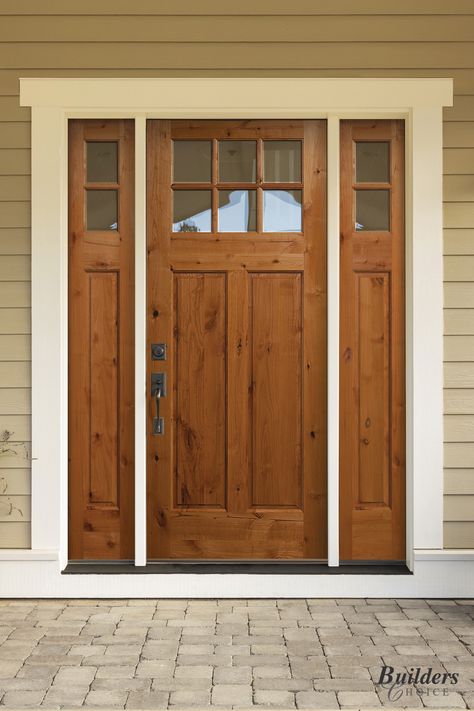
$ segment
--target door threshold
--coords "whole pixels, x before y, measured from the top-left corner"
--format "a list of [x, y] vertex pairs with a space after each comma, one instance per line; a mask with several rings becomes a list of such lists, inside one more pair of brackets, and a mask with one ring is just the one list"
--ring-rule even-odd
[[223, 574], [294, 575], [412, 575], [405, 562], [366, 563], [368, 562], [345, 563], [337, 567], [329, 567], [326, 562], [308, 561], [187, 561], [153, 561], [144, 566], [136, 566], [130, 561], [119, 562], [101, 561], [85, 562], [73, 561], [68, 563], [62, 574]]

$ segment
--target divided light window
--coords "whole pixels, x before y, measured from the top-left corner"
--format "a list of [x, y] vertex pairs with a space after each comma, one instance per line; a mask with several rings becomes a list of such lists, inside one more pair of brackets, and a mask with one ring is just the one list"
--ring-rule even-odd
[[258, 140], [174, 140], [172, 153], [173, 167], [172, 187], [173, 193], [173, 232], [180, 233], [200, 232], [209, 233], [302, 233], [302, 140]]

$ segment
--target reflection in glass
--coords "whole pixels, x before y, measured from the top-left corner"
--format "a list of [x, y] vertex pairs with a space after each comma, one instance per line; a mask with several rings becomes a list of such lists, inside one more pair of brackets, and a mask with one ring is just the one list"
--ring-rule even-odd
[[173, 232], [211, 232], [211, 190], [175, 190], [173, 193]]
[[263, 194], [264, 200], [264, 205], [263, 226], [264, 232], [301, 232], [302, 228], [302, 190], [296, 190], [287, 191], [281, 190], [264, 190]]
[[86, 190], [86, 199], [87, 230], [118, 230], [118, 190]]
[[173, 182], [211, 182], [211, 141], [201, 141], [183, 140], [173, 142]]
[[117, 142], [86, 142], [86, 148], [87, 154], [86, 158], [87, 172], [87, 182], [111, 182], [115, 183], [118, 182], [118, 149]]
[[356, 182], [390, 182], [390, 163], [389, 142], [356, 142]]
[[256, 141], [219, 141], [219, 182], [256, 182]]
[[238, 190], [233, 191], [221, 190], [219, 194], [218, 225], [219, 232], [243, 232], [256, 231], [256, 191]]
[[301, 141], [264, 141], [264, 181], [269, 182], [301, 182]]
[[356, 190], [356, 220], [355, 229], [359, 231], [386, 231], [390, 229], [390, 190]]

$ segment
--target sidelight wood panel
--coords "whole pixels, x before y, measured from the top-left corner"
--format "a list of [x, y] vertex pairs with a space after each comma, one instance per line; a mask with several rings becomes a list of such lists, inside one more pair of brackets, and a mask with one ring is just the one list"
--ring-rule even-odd
[[[73, 121], [69, 125], [69, 559], [132, 559], [134, 555], [134, 291], [134, 152], [134, 129], [132, 121]], [[86, 182], [87, 166], [86, 144], [90, 141], [115, 142], [118, 149], [118, 182], [111, 184], [92, 184]], [[118, 213], [116, 226], [111, 220], [103, 222], [109, 229], [87, 230], [87, 190], [117, 190]], [[101, 220], [110, 215], [101, 208], [97, 213]]]
[[[168, 344], [166, 361], [149, 361], [147, 388], [154, 372], [166, 373], [169, 394], [159, 403], [165, 426], [163, 435], [153, 435], [153, 418], [156, 414], [154, 399], [148, 396], [148, 554], [151, 559], [320, 559], [326, 558], [326, 387], [326, 129], [324, 121], [148, 121], [148, 350], [153, 342]], [[277, 188], [303, 190], [303, 230], [294, 232], [262, 232], [263, 191], [276, 189], [263, 181], [263, 140], [301, 140], [304, 170], [301, 182]], [[257, 191], [255, 232], [217, 233], [218, 190], [230, 186], [218, 184], [218, 141], [252, 140], [256, 147], [256, 178], [252, 185], [233, 184], [231, 188]], [[172, 184], [173, 140], [210, 140], [214, 152], [209, 184]], [[209, 190], [213, 196], [210, 218], [211, 231], [172, 231], [172, 190]]]
[[251, 274], [251, 315], [252, 373], [251, 422], [253, 434], [252, 459], [252, 502], [254, 506], [293, 506], [302, 508], [302, 443], [301, 418], [302, 384], [302, 274]]
[[119, 439], [118, 416], [119, 371], [118, 352], [118, 272], [96, 272], [89, 275], [90, 332], [88, 340], [90, 367], [90, 485], [90, 503], [106, 503], [118, 508], [118, 457]]
[[176, 274], [175, 279], [175, 365], [176, 417], [176, 487], [175, 500], [177, 506], [214, 506], [225, 507], [226, 472], [226, 375], [225, 360], [226, 338], [225, 324], [226, 302], [226, 274]]
[[[340, 560], [405, 560], [405, 348], [404, 201], [404, 126], [402, 121], [341, 121], [341, 181], [340, 394]], [[357, 183], [356, 146], [359, 141], [367, 147], [382, 143], [389, 144], [388, 182]], [[365, 192], [364, 200], [372, 204], [372, 210], [357, 213], [356, 199]], [[388, 213], [384, 214], [376, 191], [388, 192]]]

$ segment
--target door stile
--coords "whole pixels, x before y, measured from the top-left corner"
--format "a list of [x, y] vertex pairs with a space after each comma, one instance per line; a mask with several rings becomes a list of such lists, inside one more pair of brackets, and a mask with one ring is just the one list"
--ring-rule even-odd
[[[164, 416], [166, 428], [172, 429], [174, 386], [171, 380], [172, 368], [165, 368], [166, 364], [174, 363], [174, 341], [172, 325], [173, 291], [172, 274], [169, 263], [171, 214], [170, 205], [166, 188], [170, 173], [171, 159], [170, 120], [158, 121], [157, 131], [151, 121], [147, 122], [147, 271], [148, 278], [147, 311], [147, 437], [148, 444], [147, 461], [147, 504], [148, 508], [147, 551], [151, 550], [153, 541], [159, 534], [162, 548], [166, 553], [165, 557], [171, 557], [171, 545], [167, 527], [163, 525], [166, 514], [159, 506], [158, 491], [170, 501], [173, 496], [170, 477], [159, 476], [160, 472], [174, 468], [172, 438], [152, 435], [153, 418], [157, 415], [155, 398], [150, 397], [152, 372], [167, 372], [167, 396], [160, 399], [160, 416]], [[167, 343], [167, 361], [150, 361], [151, 344], [162, 340]], [[153, 259], [159, 249], [162, 259]], [[154, 268], [149, 268], [150, 260], [153, 260]]]
[[[327, 295], [326, 187], [327, 179], [326, 156], [326, 125], [305, 120], [304, 131], [305, 150], [304, 155], [304, 219], [306, 239], [306, 248], [304, 260], [304, 355], [303, 372], [304, 376], [303, 399], [305, 429], [304, 434], [304, 535], [306, 544], [316, 558], [326, 559], [327, 555], [327, 331], [326, 323]], [[314, 482], [315, 486], [311, 487], [309, 482]]]

